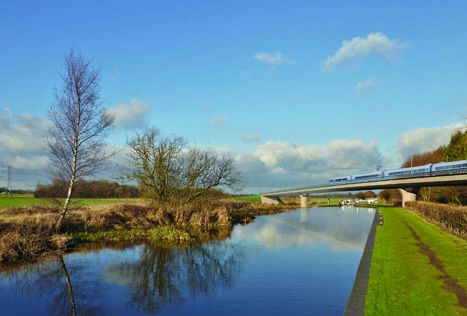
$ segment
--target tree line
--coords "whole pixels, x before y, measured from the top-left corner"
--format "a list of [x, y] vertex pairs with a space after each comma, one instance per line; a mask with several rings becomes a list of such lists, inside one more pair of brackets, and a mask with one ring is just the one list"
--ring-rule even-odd
[[[89, 181], [81, 179], [75, 182], [73, 194], [73, 198], [136, 198], [140, 197], [139, 188], [135, 185], [120, 185], [119, 183], [106, 180], [93, 180]], [[52, 184], [46, 185], [38, 184], [34, 192], [34, 196], [37, 198], [66, 198], [69, 184], [66, 180], [55, 179]]]

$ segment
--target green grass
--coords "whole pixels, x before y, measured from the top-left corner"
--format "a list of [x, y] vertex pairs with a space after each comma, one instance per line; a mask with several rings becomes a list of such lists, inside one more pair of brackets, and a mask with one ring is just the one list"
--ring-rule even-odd
[[17, 207], [21, 207], [33, 205], [48, 205], [53, 204], [52, 201], [45, 199], [33, 198], [35, 197], [31, 194], [21, 194], [23, 195], [18, 194], [18, 195], [9, 196], [3, 195], [0, 196], [0, 208], [10, 206]]
[[77, 242], [82, 243], [123, 242], [133, 242], [148, 239], [155, 242], [159, 242], [163, 241], [172, 243], [189, 242], [191, 238], [190, 234], [180, 230], [172, 226], [163, 226], [154, 228], [148, 231], [142, 229], [120, 230], [115, 230], [91, 232], [88, 233], [84, 232], [72, 233], [71, 235]]
[[[24, 195], [17, 194], [19, 195], [7, 196], [0, 196], [0, 208], [5, 207], [22, 207], [34, 205], [63, 205], [65, 199], [61, 198], [55, 199], [35, 198], [32, 194], [22, 194]], [[82, 199], [78, 198], [74, 199], [72, 198], [70, 205], [105, 205], [121, 203], [127, 203], [125, 202], [133, 203], [139, 199]]]
[[[438, 227], [428, 223], [417, 215], [401, 208], [380, 208], [384, 215], [384, 225], [378, 227], [374, 246], [368, 291], [366, 299], [365, 315], [467, 315], [467, 309], [460, 306], [458, 297], [446, 288], [444, 280], [448, 278], [455, 281], [462, 287], [467, 290], [467, 241], [463, 240], [443, 231]], [[422, 244], [428, 247], [436, 257], [430, 260], [426, 250], [422, 251]]]
[[230, 198], [229, 199], [229, 200], [236, 201], [244, 201], [256, 203], [261, 203], [261, 199], [260, 195], [246, 195], [244, 196], [237, 196]]
[[142, 240], [147, 237], [147, 231], [140, 229], [132, 229], [130, 230], [119, 230], [101, 231], [88, 233], [84, 232], [72, 233], [71, 235], [77, 242], [82, 243], [120, 242], [133, 242]]
[[162, 227], [158, 227], [153, 229], [149, 232], [149, 236], [150, 240], [155, 241], [159, 241], [180, 242], [187, 242], [191, 240], [191, 238], [189, 234], [185, 232], [170, 226], [164, 226]]

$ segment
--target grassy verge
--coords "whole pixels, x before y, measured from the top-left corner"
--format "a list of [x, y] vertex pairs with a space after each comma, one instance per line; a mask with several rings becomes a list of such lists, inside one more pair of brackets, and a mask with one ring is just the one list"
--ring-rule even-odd
[[409, 211], [399, 208], [380, 208], [384, 215], [384, 225], [378, 227], [374, 246], [368, 291], [366, 299], [365, 315], [467, 315], [467, 295], [465, 289], [467, 289], [467, 241], [442, 231], [439, 227], [427, 222], [419, 216]]

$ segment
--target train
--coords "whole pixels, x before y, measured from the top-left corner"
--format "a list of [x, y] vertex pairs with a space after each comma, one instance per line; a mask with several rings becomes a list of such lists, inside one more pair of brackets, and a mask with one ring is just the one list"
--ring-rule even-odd
[[436, 163], [419, 166], [405, 168], [385, 170], [378, 170], [373, 172], [361, 174], [344, 176], [333, 178], [329, 181], [329, 184], [343, 184], [353, 182], [359, 182], [376, 181], [402, 178], [415, 177], [434, 176], [439, 175], [463, 173], [467, 173], [467, 160], [461, 160], [457, 161]]

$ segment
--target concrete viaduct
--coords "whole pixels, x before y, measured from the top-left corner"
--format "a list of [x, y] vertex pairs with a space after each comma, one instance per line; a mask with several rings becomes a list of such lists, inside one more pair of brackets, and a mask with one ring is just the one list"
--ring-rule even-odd
[[366, 182], [352, 182], [344, 184], [332, 185], [325, 185], [301, 188], [264, 193], [260, 194], [262, 203], [269, 204], [279, 204], [280, 196], [300, 196], [301, 200], [301, 207], [307, 207], [307, 198], [309, 195], [326, 193], [372, 190], [385, 189], [398, 189], [402, 196], [402, 207], [406, 202], [415, 201], [417, 192], [423, 187], [450, 186], [454, 186], [467, 185], [467, 174], [463, 173], [461, 174], [455, 174], [407, 178], [392, 179]]

